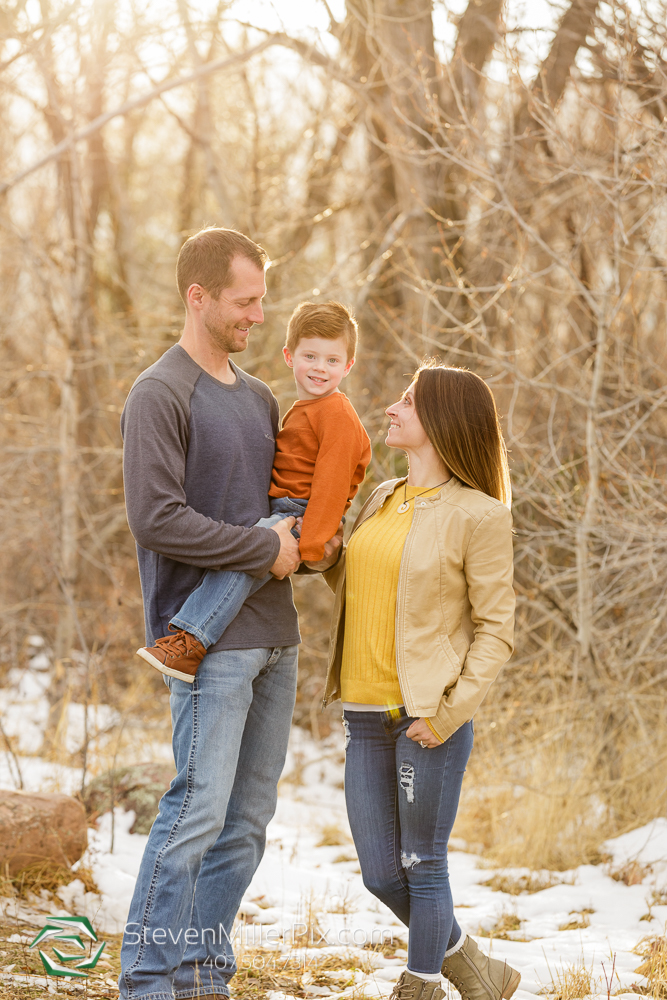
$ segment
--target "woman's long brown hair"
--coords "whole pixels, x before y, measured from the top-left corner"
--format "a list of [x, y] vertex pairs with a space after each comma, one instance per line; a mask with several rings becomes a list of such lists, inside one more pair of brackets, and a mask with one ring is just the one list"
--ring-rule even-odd
[[511, 488], [507, 454], [493, 394], [481, 377], [465, 369], [438, 365], [432, 360], [424, 363], [415, 374], [413, 383], [416, 411], [422, 426], [445, 466], [463, 483], [492, 497], [507, 505], [511, 506]]

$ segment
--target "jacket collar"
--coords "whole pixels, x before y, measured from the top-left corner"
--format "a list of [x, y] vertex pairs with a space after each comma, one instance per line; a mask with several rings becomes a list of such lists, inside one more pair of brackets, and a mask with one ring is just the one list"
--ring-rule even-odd
[[[442, 502], [447, 499], [455, 492], [462, 487], [462, 482], [453, 475], [450, 478], [434, 496], [425, 498], [425, 501], [432, 505]], [[397, 488], [402, 486], [407, 480], [407, 476], [387, 481], [378, 486], [376, 494], [378, 502], [378, 507], [382, 506], [384, 502]]]
[[[353, 532], [367, 519], [375, 514], [383, 505], [388, 496], [392, 495], [394, 491], [406, 482], [407, 476], [386, 481], [379, 485], [362, 507], [355, 522]], [[423, 499], [426, 504], [433, 505], [443, 503], [458, 490], [462, 487], [462, 483], [453, 474], [450, 479], [439, 491], [434, 497]]]

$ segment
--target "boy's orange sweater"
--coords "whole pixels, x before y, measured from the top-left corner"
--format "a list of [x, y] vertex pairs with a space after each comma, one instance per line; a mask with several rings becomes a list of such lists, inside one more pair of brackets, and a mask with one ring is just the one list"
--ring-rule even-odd
[[286, 414], [277, 437], [270, 496], [309, 499], [301, 530], [300, 551], [303, 561], [319, 561], [324, 557], [324, 543], [335, 535], [341, 518], [357, 491], [371, 457], [370, 440], [356, 412], [346, 396], [339, 391], [328, 396], [313, 400], [297, 400]]

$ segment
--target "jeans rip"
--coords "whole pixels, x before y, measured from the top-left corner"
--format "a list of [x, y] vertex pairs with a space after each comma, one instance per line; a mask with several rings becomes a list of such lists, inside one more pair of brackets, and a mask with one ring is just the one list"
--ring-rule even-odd
[[400, 764], [399, 779], [401, 788], [405, 791], [408, 803], [414, 803], [415, 799], [414, 792], [415, 770], [414, 765], [405, 761]]

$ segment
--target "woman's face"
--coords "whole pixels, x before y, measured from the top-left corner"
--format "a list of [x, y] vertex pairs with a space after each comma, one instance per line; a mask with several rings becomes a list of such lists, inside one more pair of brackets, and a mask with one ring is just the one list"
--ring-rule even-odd
[[388, 446], [408, 451], [421, 449], [430, 442], [417, 414], [414, 399], [414, 382], [398, 401], [387, 408], [385, 412], [391, 419], [390, 425], [385, 442]]

